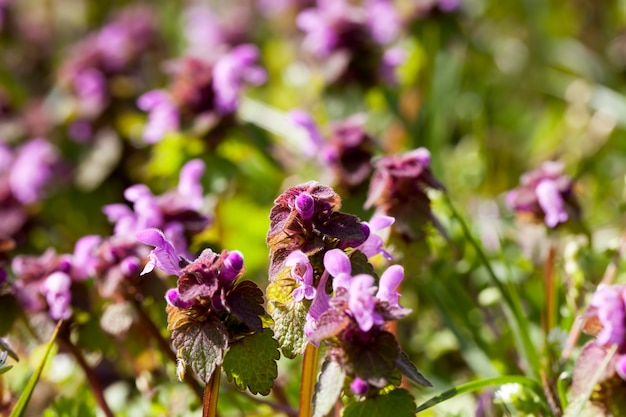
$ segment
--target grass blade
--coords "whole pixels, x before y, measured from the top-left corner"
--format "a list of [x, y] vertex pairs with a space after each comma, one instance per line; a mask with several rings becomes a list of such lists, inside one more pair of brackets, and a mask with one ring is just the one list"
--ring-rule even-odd
[[543, 393], [540, 384], [534, 380], [524, 376], [516, 375], [511, 375], [507, 376], [502, 376], [477, 380], [457, 386], [433, 397], [419, 406], [416, 410], [416, 413], [418, 413], [459, 395], [480, 390], [492, 386], [498, 386], [510, 383], [516, 383], [527, 387], [537, 394], [541, 398], [543, 398]]
[[55, 342], [58, 332], [63, 322], [62, 320], [58, 322], [46, 347], [45, 352], [39, 364], [27, 384], [24, 391], [20, 396], [9, 417], [22, 417], [30, 400], [31, 396], [40, 377], [45, 364]]

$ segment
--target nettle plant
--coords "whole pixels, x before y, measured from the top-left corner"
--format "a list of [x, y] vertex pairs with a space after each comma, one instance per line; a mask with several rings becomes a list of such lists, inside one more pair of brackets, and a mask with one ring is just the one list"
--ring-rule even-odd
[[[223, 251], [220, 255], [207, 248], [193, 261], [176, 251], [173, 245], [159, 229], [147, 229], [136, 234], [138, 240], [155, 248], [150, 254], [144, 273], [156, 268], [178, 277], [177, 286], [166, 292], [168, 325], [178, 357], [178, 377], [183, 379], [187, 365], [206, 385], [203, 405], [204, 415], [215, 415], [221, 369], [238, 388], [265, 395], [269, 394], [277, 374], [278, 348], [288, 359], [304, 353], [300, 400], [300, 415], [326, 416], [336, 404], [346, 404], [346, 412], [393, 402], [392, 415], [414, 415], [414, 399], [407, 390], [399, 388], [403, 375], [420, 385], [431, 386], [402, 351], [390, 324], [412, 312], [400, 305], [397, 289], [404, 277], [401, 265], [391, 265], [379, 277], [368, 258], [380, 254], [390, 257], [384, 249], [382, 238], [371, 232], [371, 225], [354, 216], [340, 211], [341, 198], [329, 187], [313, 181], [288, 189], [277, 198], [270, 214], [270, 229], [266, 237], [270, 251], [269, 284], [267, 288], [268, 315], [264, 307], [263, 292], [253, 281], [243, 279], [245, 268], [242, 254], [238, 251]], [[378, 228], [391, 225], [394, 218], [382, 216], [371, 220]], [[318, 378], [318, 363], [321, 350], [324, 356]]]

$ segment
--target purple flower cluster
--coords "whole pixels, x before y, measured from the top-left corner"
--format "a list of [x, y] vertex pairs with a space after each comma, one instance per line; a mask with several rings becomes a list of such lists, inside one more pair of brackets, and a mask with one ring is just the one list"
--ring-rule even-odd
[[138, 107], [149, 113], [147, 123], [144, 130], [144, 140], [149, 143], [159, 142], [166, 134], [180, 130], [181, 125], [188, 125], [197, 130], [209, 130], [217, 125], [223, 119], [235, 112], [238, 106], [239, 95], [245, 84], [260, 85], [266, 81], [266, 71], [256, 64], [259, 54], [257, 47], [250, 44], [242, 44], [231, 49], [212, 60], [204, 59], [189, 55], [170, 65], [172, 80], [168, 89], [148, 91], [138, 99]]
[[68, 319], [72, 314], [72, 288], [94, 274], [97, 261], [95, 250], [100, 238], [93, 236], [86, 236], [76, 242], [73, 254], [58, 255], [52, 248], [40, 256], [32, 256], [18, 255], [13, 260], [11, 266], [12, 271], [16, 278], [13, 284], [13, 290], [18, 301], [25, 310], [36, 312], [46, 311], [53, 320]]
[[403, 154], [383, 157], [376, 161], [374, 173], [371, 180], [365, 208], [376, 207], [376, 214], [385, 215], [395, 218], [394, 230], [412, 240], [420, 238], [423, 234], [422, 226], [435, 220], [430, 207], [430, 200], [427, 194], [428, 188], [443, 190], [443, 185], [437, 181], [430, 170], [430, 152], [424, 148], [419, 148]]
[[45, 139], [39, 138], [25, 143], [14, 150], [4, 143], [0, 141], [0, 237], [13, 237], [26, 222], [28, 215], [24, 206], [35, 203], [43, 198], [52, 179], [58, 173], [60, 165], [60, 156], [57, 148]]
[[553, 228], [562, 223], [579, 217], [579, 209], [573, 193], [573, 180], [563, 173], [563, 164], [559, 162], [546, 161], [537, 170], [526, 173], [521, 177], [519, 186], [507, 193], [506, 199], [507, 205], [515, 211], [520, 218], [536, 222], [544, 222], [548, 227]]
[[99, 260], [97, 271], [99, 289], [104, 296], [109, 297], [121, 290], [121, 283], [128, 283], [132, 286], [139, 277], [142, 263], [147, 253], [146, 248], [137, 242], [135, 234], [149, 228], [159, 228], [172, 243], [177, 252], [189, 257], [188, 250], [189, 238], [205, 229], [211, 223], [211, 218], [201, 212], [204, 204], [203, 188], [200, 181], [205, 169], [204, 164], [201, 160], [191, 160], [184, 165], [181, 171], [177, 188], [160, 195], [154, 195], [146, 185], [138, 184], [127, 188], [123, 196], [132, 203], [132, 207], [122, 203], [111, 204], [104, 207], [103, 211], [114, 225], [114, 235], [103, 240], [98, 249]]
[[[289, 189], [277, 198], [270, 215], [271, 223], [267, 241], [270, 248], [270, 284], [267, 291], [271, 313], [275, 321], [281, 323], [285, 314], [293, 321], [288, 328], [301, 329], [306, 341], [318, 346], [322, 341], [330, 347], [329, 358], [338, 363], [352, 380], [352, 391], [359, 396], [371, 390], [378, 390], [388, 383], [400, 353], [399, 346], [394, 336], [386, 330], [387, 324], [406, 316], [410, 311], [399, 304], [398, 288], [404, 277], [404, 269], [398, 265], [389, 266], [378, 279], [368, 258], [381, 254], [388, 259], [392, 257], [383, 249], [383, 239], [376, 233], [391, 226], [395, 220], [388, 216], [375, 216], [368, 222], [362, 222], [356, 218], [338, 211], [341, 201], [332, 189], [314, 182], [310, 182]], [[279, 340], [297, 339], [297, 335], [285, 336], [281, 326], [275, 329]], [[305, 311], [301, 322], [293, 317], [289, 311]], [[371, 352], [383, 350], [379, 358], [371, 359]]]
[[356, 81], [367, 86], [381, 79], [385, 80], [388, 76], [380, 76], [384, 73], [389, 74], [389, 65], [400, 63], [389, 59], [382, 67], [383, 45], [387, 45], [396, 39], [402, 27], [401, 20], [391, 1], [387, 0], [370, 0], [360, 7], [351, 4], [344, 0], [318, 0], [316, 7], [305, 9], [297, 17], [297, 25], [305, 34], [302, 48], [320, 59], [325, 59], [334, 74], [330, 76], [330, 81], [345, 80]]
[[374, 139], [364, 130], [365, 115], [358, 114], [344, 120], [336, 122], [330, 126], [330, 132], [327, 140], [324, 139], [318, 127], [309, 113], [301, 110], [294, 110], [288, 114], [292, 122], [306, 130], [310, 143], [304, 149], [307, 156], [319, 155], [320, 163], [324, 166], [328, 166], [333, 174], [338, 187], [356, 187], [364, 183], [369, 177], [372, 171], [371, 160], [374, 155]]
[[600, 346], [604, 347], [617, 346], [617, 359], [615, 363], [615, 370], [622, 379], [626, 381], [626, 285], [600, 285], [595, 293], [592, 295], [589, 307], [585, 314], [587, 322], [584, 329], [588, 332], [596, 335], [595, 343]]
[[61, 66], [59, 75], [61, 83], [69, 87], [75, 95], [77, 117], [76, 126], [72, 125], [70, 133], [75, 132], [77, 140], [85, 140], [85, 135], [89, 130], [87, 124], [102, 114], [112, 96], [111, 80], [118, 76], [128, 73], [141, 55], [145, 53], [156, 41], [156, 26], [153, 17], [148, 9], [134, 7], [124, 10], [109, 23], [98, 31], [88, 36], [75, 46], [69, 59]]

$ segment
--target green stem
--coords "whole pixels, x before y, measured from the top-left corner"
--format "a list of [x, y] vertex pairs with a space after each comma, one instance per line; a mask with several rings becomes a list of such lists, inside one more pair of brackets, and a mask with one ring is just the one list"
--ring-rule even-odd
[[313, 412], [313, 395], [317, 372], [319, 357], [319, 348], [310, 343], [306, 345], [303, 361], [303, 366], [300, 395], [300, 400], [299, 417], [311, 417]]
[[539, 379], [540, 360], [536, 349], [527, 331], [528, 327], [528, 322], [522, 308], [520, 299], [508, 288], [502, 282], [495, 273], [490, 263], [481, 246], [473, 236], [466, 222], [456, 209], [447, 193], [443, 193], [444, 199], [452, 215], [459, 223], [462, 229], [464, 236], [476, 252], [479, 259], [487, 271], [492, 284], [498, 289], [504, 300], [506, 308], [504, 310], [508, 320], [512, 327], [513, 333], [520, 343], [523, 356], [527, 364], [530, 376], [537, 380]]
[[202, 417], [216, 417], [217, 413], [217, 408], [219, 389], [221, 373], [221, 367], [216, 367], [208, 383], [206, 384], [204, 392], [203, 401]]

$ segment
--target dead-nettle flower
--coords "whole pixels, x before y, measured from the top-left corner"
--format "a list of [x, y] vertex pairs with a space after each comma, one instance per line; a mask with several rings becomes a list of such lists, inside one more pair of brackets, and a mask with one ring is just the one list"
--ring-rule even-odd
[[[245, 270], [242, 253], [238, 251], [224, 251], [220, 254], [215, 253], [210, 249], [206, 249], [193, 261], [179, 254], [159, 229], [147, 229], [136, 234], [138, 241], [154, 247], [149, 256], [150, 260], [142, 273], [146, 273], [156, 267], [171, 275], [178, 276], [177, 286], [167, 291], [165, 298], [167, 302], [168, 328], [172, 333], [173, 344], [183, 358], [204, 381], [208, 382], [214, 370], [222, 364], [225, 353], [231, 343], [251, 332], [263, 332], [263, 326], [261, 317], [265, 315], [263, 294], [256, 284], [248, 280], [240, 280]], [[198, 343], [211, 352], [201, 352], [195, 347]]]
[[337, 186], [348, 187], [356, 187], [365, 182], [372, 172], [371, 161], [374, 155], [375, 141], [365, 130], [365, 114], [356, 114], [346, 119], [335, 122], [329, 126], [329, 131], [325, 139], [310, 114], [302, 110], [293, 110], [288, 115], [291, 121], [305, 130], [310, 142], [302, 148], [306, 157], [318, 156], [319, 163], [330, 168]]
[[369, 223], [361, 221], [354, 216], [339, 212], [341, 200], [331, 188], [315, 182], [311, 182], [288, 189], [277, 198], [270, 215], [271, 223], [267, 238], [271, 258], [270, 281], [267, 291], [270, 312], [275, 322], [274, 331], [286, 356], [291, 357], [302, 352], [308, 341], [318, 346], [323, 342], [330, 346], [328, 360], [337, 362], [352, 381], [351, 387], [355, 394], [375, 393], [388, 383], [399, 361], [405, 361], [396, 338], [384, 328], [386, 323], [406, 316], [410, 311], [399, 304], [398, 288], [404, 276], [404, 268], [398, 265], [389, 266], [379, 278], [367, 258], [380, 254], [389, 255], [384, 251], [381, 237], [372, 233], [391, 226], [393, 218], [386, 216], [373, 217]]
[[150, 270], [153, 264], [143, 265], [144, 260], [148, 253], [147, 248], [137, 242], [135, 234], [148, 228], [157, 228], [161, 230], [177, 252], [189, 258], [188, 247], [189, 238], [207, 228], [211, 221], [211, 217], [203, 212], [204, 200], [203, 188], [200, 180], [205, 170], [204, 163], [200, 160], [191, 160], [182, 167], [177, 188], [156, 196], [145, 184], [136, 184], [126, 189], [124, 195], [133, 206], [121, 203], [106, 205], [102, 210], [114, 226], [114, 234], [104, 239], [97, 249], [98, 260], [96, 270], [98, 289], [103, 297], [110, 298], [117, 294], [127, 296], [133, 293], [136, 286], [140, 284], [140, 272]]
[[56, 176], [61, 172], [61, 157], [56, 147], [44, 138], [38, 138], [27, 142], [13, 149], [0, 138], [0, 236], [10, 237], [19, 232], [28, 219], [29, 215], [26, 206], [37, 202], [46, 197]]
[[546, 161], [537, 170], [526, 173], [520, 177], [520, 185], [507, 193], [506, 198], [507, 205], [516, 212], [521, 219], [537, 222], [544, 222], [548, 227], [552, 228], [569, 220], [574, 220], [580, 218], [580, 210], [574, 195], [572, 179], [563, 173], [563, 166], [562, 162]]
[[614, 362], [615, 368], [615, 372], [624, 380], [626, 380], [626, 285], [600, 285], [596, 291], [591, 297], [590, 304], [584, 315], [585, 321], [584, 330], [596, 336], [594, 343], [602, 347], [607, 348], [613, 346], [617, 346], [617, 358]]
[[[139, 57], [149, 51], [151, 46], [156, 44], [156, 24], [149, 9], [137, 7], [132, 7], [121, 12], [97, 32], [92, 33], [74, 47], [69, 57], [61, 66], [59, 73], [60, 83], [65, 86], [74, 94], [76, 103], [77, 121], [83, 123], [92, 121], [101, 115], [115, 93], [110, 84], [114, 78], [126, 75], [132, 72], [134, 66], [140, 61]], [[71, 129], [69, 133], [78, 133], [75, 139], [79, 141], [85, 140], [81, 132]]]
[[435, 178], [430, 170], [430, 152], [424, 148], [419, 148], [400, 155], [386, 156], [375, 161], [375, 170], [371, 180], [365, 208], [376, 207], [376, 214], [389, 216], [396, 219], [392, 229], [411, 240], [419, 239], [423, 234], [423, 226], [430, 222], [437, 223], [431, 210], [427, 189], [444, 190], [443, 185]]
[[383, 71], [389, 71], [390, 60], [385, 64], [387, 68], [383, 70], [381, 59], [384, 53], [383, 47], [396, 39], [402, 27], [401, 22], [391, 2], [383, 0], [371, 0], [361, 7], [354, 6], [343, 0], [319, 0], [316, 7], [306, 9], [298, 14], [296, 23], [305, 34], [303, 41], [303, 49], [326, 62], [328, 67], [327, 74], [330, 82], [340, 81], [353, 81], [368, 86], [381, 80], [385, 81], [386, 77], [381, 77]]
[[249, 44], [241, 44], [209, 60], [189, 55], [171, 63], [168, 68], [171, 75], [170, 85], [165, 89], [150, 91], [139, 97], [137, 104], [139, 108], [149, 113], [148, 120], [144, 129], [144, 140], [149, 143], [159, 142], [167, 133], [175, 132], [188, 125], [197, 130], [208, 130], [227, 120], [237, 109], [240, 93], [246, 84], [259, 85], [265, 82], [267, 75], [264, 69], [256, 64], [260, 53], [256, 46]]
[[16, 280], [12, 284], [13, 290], [18, 301], [24, 309], [35, 312], [46, 311], [53, 320], [68, 319], [72, 314], [72, 287], [94, 275], [97, 259], [95, 255], [95, 249], [100, 240], [97, 236], [90, 236], [81, 237], [76, 243], [73, 254], [58, 255], [53, 249], [49, 249], [40, 256], [32, 256], [18, 255], [12, 260], [11, 268]]

